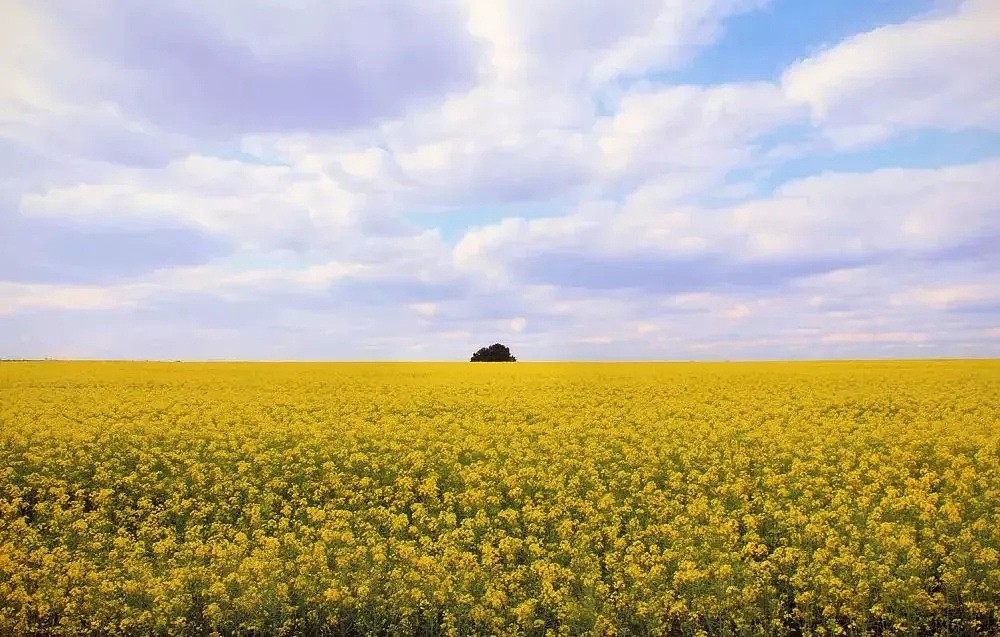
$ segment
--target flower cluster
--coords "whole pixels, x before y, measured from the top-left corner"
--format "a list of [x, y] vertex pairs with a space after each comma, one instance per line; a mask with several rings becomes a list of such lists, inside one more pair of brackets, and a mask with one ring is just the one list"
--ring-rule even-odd
[[0, 363], [0, 634], [249, 634], [713, 634], [970, 634], [997, 630], [1000, 595], [1000, 362], [929, 362], [756, 364], [519, 364], [511, 367], [458, 364], [252, 364]]

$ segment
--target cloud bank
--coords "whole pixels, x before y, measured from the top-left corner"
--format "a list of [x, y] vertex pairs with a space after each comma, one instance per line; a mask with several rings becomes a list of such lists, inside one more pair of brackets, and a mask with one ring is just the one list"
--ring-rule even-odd
[[[317, 359], [464, 359], [484, 343], [506, 342], [520, 359], [710, 359], [1000, 355], [1000, 205], [994, 191], [1000, 180], [1000, 16], [995, 1], [917, 4], [903, 21], [867, 11], [871, 23], [788, 52], [772, 39], [800, 19], [794, 7], [757, 0], [602, 2], [300, 2], [142, 3], [114, 0], [71, 7], [8, 1], [0, 12], [0, 357]], [[752, 63], [774, 53], [774, 72], [765, 78]], [[720, 64], [709, 54], [716, 48], [745, 52]]]

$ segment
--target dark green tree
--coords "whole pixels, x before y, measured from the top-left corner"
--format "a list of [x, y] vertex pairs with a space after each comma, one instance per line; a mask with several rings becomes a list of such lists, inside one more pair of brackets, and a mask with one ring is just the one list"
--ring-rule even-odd
[[471, 362], [516, 362], [516, 358], [511, 354], [509, 348], [501, 344], [497, 343], [487, 347], [481, 348], [471, 356]]

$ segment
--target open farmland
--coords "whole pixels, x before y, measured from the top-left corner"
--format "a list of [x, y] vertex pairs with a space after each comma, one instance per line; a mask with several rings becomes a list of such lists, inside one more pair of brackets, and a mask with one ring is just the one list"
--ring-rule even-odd
[[1000, 597], [1000, 361], [709, 364], [424, 364], [0, 363], [0, 634], [52, 633], [573, 634], [975, 634], [996, 632]]

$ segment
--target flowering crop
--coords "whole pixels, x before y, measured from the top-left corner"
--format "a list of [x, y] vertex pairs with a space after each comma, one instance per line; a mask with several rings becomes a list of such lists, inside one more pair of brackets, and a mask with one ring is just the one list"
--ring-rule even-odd
[[248, 634], [844, 634], [977, 634], [997, 631], [1000, 596], [1000, 361], [757, 364], [312, 364], [0, 363], [0, 634]]

